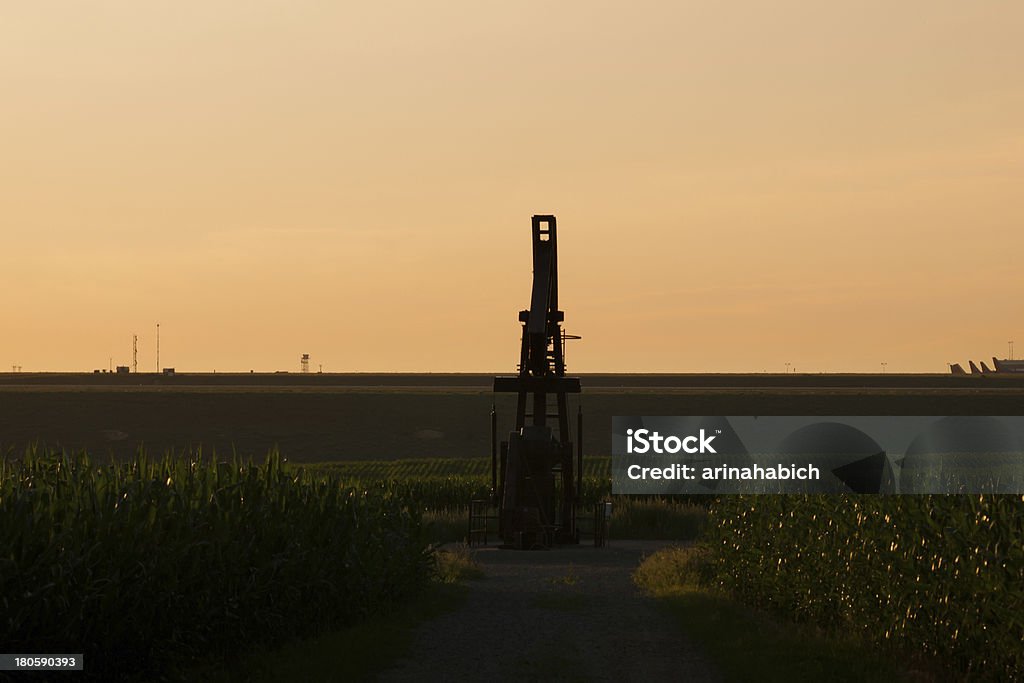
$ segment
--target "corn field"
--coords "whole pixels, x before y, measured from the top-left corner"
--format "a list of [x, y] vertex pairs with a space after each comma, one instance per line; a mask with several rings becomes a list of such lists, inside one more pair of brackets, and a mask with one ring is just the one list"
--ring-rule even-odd
[[[422, 511], [441, 513], [467, 512], [470, 501], [490, 498], [491, 476], [490, 458], [459, 459], [439, 458], [428, 459], [385, 461], [355, 461], [296, 466], [292, 466], [295, 470], [305, 469], [314, 474], [327, 473], [337, 476], [351, 486], [383, 486], [403, 496]], [[581, 494], [581, 504], [588, 507], [611, 495], [610, 458], [585, 458]]]
[[384, 484], [362, 488], [341, 486], [336, 478], [283, 470], [279, 455], [271, 452], [265, 465], [205, 462], [201, 457], [150, 460], [142, 453], [130, 465], [98, 464], [84, 454], [30, 452], [21, 458], [0, 458], [0, 639], [6, 652], [85, 652], [86, 676], [98, 680], [140, 677], [242, 649], [352, 623], [418, 591], [429, 580], [432, 559], [421, 542], [419, 509], [408, 504], [405, 494]]
[[[489, 499], [490, 493], [490, 479], [481, 477], [428, 477], [420, 478], [394, 479], [381, 481], [365, 480], [345, 480], [348, 485], [359, 486], [385, 487], [397, 493], [424, 512], [445, 512], [468, 511], [469, 501]], [[581, 495], [581, 504], [589, 508], [596, 502], [611, 495], [611, 479], [588, 477], [583, 480]]]
[[[452, 477], [477, 478], [489, 482], [491, 474], [491, 459], [487, 458], [440, 458], [360, 461], [344, 461], [295, 466], [308, 468], [317, 471], [327, 471], [339, 474], [344, 477], [362, 480], [381, 480], [432, 479]], [[611, 457], [589, 456], [583, 459], [583, 478], [611, 478]]]
[[972, 679], [1017, 680], [1024, 675], [1024, 496], [850, 496], [736, 496], [720, 498], [711, 506], [705, 539], [712, 550], [713, 571], [717, 585], [748, 603], [772, 609], [788, 616], [856, 635], [899, 652], [919, 652], [948, 663]]

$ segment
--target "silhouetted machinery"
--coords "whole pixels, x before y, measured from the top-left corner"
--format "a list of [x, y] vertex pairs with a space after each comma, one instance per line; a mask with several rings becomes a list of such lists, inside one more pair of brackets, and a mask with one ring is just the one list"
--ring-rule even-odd
[[557, 247], [555, 215], [532, 216], [533, 262], [533, 281], [530, 308], [519, 313], [523, 328], [518, 376], [495, 376], [494, 391], [517, 393], [516, 424], [507, 441], [498, 442], [496, 414], [492, 411], [492, 494], [498, 511], [499, 533], [506, 547], [525, 548], [546, 547], [556, 543], [579, 543], [576, 521], [582, 465], [582, 410], [577, 411], [577, 434], [575, 448], [571, 439], [568, 394], [581, 392], [580, 378], [565, 376], [565, 340], [580, 338], [565, 335], [560, 327], [565, 315], [558, 307]]

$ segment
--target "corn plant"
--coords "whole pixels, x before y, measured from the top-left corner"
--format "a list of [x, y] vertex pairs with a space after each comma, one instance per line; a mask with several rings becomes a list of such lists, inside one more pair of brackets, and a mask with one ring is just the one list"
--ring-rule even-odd
[[750, 603], [842, 631], [899, 650], [920, 652], [947, 662], [974, 679], [1012, 680], [1024, 675], [1024, 496], [993, 495], [880, 497], [882, 496], [735, 496], [722, 498], [711, 506], [705, 542], [711, 550], [715, 580], [720, 587]]
[[419, 510], [404, 497], [405, 492], [386, 485], [362, 488], [341, 485], [336, 477], [284, 471], [279, 454], [272, 452], [263, 466], [238, 461], [216, 462], [196, 453], [153, 460], [142, 452], [128, 465], [101, 464], [82, 453], [32, 451], [19, 458], [0, 458], [0, 641], [9, 652], [84, 652], [88, 677], [105, 680], [165, 669], [169, 661], [184, 663], [258, 644], [352, 623], [418, 591], [428, 579], [432, 562], [421, 541]]

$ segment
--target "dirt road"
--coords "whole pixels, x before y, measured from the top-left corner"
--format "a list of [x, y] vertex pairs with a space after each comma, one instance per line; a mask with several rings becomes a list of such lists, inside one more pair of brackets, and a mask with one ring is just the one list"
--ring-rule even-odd
[[514, 551], [484, 548], [476, 556], [486, 576], [470, 583], [469, 597], [460, 608], [419, 626], [411, 655], [381, 677], [385, 681], [717, 681], [711, 666], [653, 601], [638, 594], [629, 577], [643, 555], [665, 546], [663, 542], [619, 541], [604, 550], [583, 546], [543, 551]]

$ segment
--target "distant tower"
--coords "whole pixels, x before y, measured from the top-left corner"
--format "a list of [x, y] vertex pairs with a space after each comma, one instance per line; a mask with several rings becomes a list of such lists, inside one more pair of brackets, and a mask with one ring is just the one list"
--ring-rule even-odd
[[133, 335], [133, 353], [132, 374], [137, 373], [137, 335]]
[[156, 365], [155, 372], [158, 373], [160, 372], [160, 325], [158, 322], [156, 325]]
[[309, 366], [310, 356], [309, 354], [302, 354], [301, 359], [301, 372], [304, 374], [308, 374], [309, 370]]

